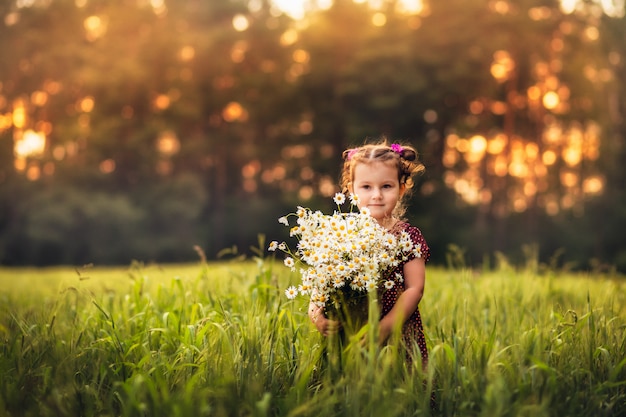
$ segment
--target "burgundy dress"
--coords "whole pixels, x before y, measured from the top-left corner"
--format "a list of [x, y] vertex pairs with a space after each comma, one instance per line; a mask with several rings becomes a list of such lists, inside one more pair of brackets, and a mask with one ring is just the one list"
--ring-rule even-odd
[[[424, 368], [426, 367], [428, 359], [428, 354], [419, 307], [415, 311], [405, 322], [402, 329], [404, 346], [407, 351], [407, 360], [411, 363], [414, 346], [416, 342], [419, 349]], [[384, 277], [385, 280], [393, 280], [395, 285], [390, 289], [385, 289], [380, 296], [381, 302], [381, 319], [392, 309], [400, 295], [404, 290], [405, 286], [404, 279], [397, 278], [395, 274], [403, 275], [403, 267], [406, 262], [415, 258], [415, 255], [411, 254], [406, 261], [401, 262], [396, 268], [387, 272]], [[420, 243], [421, 247], [421, 256], [425, 262], [428, 261], [430, 254], [429, 248], [421, 232], [418, 228], [411, 225], [405, 222], [398, 222], [391, 230], [392, 233], [399, 235], [402, 231], [406, 231], [415, 245]]]

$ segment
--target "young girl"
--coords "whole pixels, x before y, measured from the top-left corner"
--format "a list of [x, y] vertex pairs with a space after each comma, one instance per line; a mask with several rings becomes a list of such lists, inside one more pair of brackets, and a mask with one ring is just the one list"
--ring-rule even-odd
[[[421, 354], [422, 365], [426, 365], [428, 356], [421, 318], [418, 305], [423, 295], [425, 280], [425, 264], [430, 254], [429, 249], [419, 229], [410, 225], [402, 219], [405, 209], [403, 201], [414, 184], [412, 177], [416, 174], [423, 171], [424, 167], [417, 159], [417, 153], [412, 147], [395, 144], [387, 145], [386, 141], [378, 144], [368, 144], [361, 147], [347, 150], [343, 153], [344, 164], [341, 176], [341, 186], [344, 192], [348, 192], [357, 196], [357, 204], [359, 208], [367, 207], [375, 220], [391, 232], [399, 235], [403, 231], [408, 232], [414, 244], [421, 244], [421, 258], [411, 256], [392, 270], [385, 272], [384, 280], [392, 279], [395, 284], [392, 288], [380, 292], [380, 302], [381, 310], [379, 326], [379, 343], [384, 344], [395, 329], [401, 328], [403, 345], [406, 350], [408, 361], [412, 360], [414, 347], [416, 343]], [[341, 323], [325, 317], [323, 310], [314, 303], [309, 304], [309, 316], [319, 332], [325, 336], [336, 334], [341, 328]]]

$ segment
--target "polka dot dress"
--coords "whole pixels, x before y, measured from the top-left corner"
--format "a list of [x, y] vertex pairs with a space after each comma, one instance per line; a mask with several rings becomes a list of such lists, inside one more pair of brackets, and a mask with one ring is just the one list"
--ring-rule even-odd
[[[412, 353], [415, 342], [419, 349], [424, 368], [426, 367], [428, 359], [428, 355], [421, 317], [418, 307], [413, 314], [407, 319], [403, 326], [403, 339], [404, 345], [407, 350], [407, 361], [412, 362]], [[393, 280], [395, 284], [391, 289], [386, 290], [380, 295], [381, 305], [381, 318], [385, 316], [394, 306], [405, 287], [403, 273], [403, 265], [416, 257], [412, 253], [407, 260], [401, 263], [394, 269], [387, 272], [385, 279]], [[426, 263], [430, 256], [430, 250], [421, 232], [418, 228], [411, 225], [405, 222], [398, 222], [391, 230], [392, 233], [399, 235], [402, 231], [406, 231], [409, 235], [414, 244], [420, 244], [422, 257]], [[402, 279], [396, 278], [396, 274], [402, 275]]]

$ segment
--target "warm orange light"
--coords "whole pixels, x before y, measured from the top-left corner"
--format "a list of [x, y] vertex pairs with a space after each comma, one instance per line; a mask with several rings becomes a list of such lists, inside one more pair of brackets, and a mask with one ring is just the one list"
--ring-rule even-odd
[[516, 177], [520, 178], [524, 178], [527, 176], [528, 172], [528, 166], [522, 161], [514, 161], [510, 163], [509, 168], [508, 170], [510, 175]]
[[41, 176], [41, 170], [39, 166], [37, 165], [30, 165], [27, 170], [26, 172], [26, 176], [30, 181], [34, 181], [38, 180]]
[[545, 108], [550, 110], [554, 109], [560, 104], [560, 100], [559, 96], [556, 92], [552, 91], [548, 91], [543, 97], [542, 101]]
[[455, 166], [459, 159], [459, 155], [455, 150], [451, 149], [446, 149], [444, 152], [442, 161], [444, 166], [448, 168], [451, 168]]
[[503, 134], [499, 134], [491, 138], [487, 143], [487, 147], [486, 151], [491, 154], [499, 154], [503, 152], [508, 142], [507, 136]]
[[526, 153], [526, 157], [530, 160], [534, 160], [537, 159], [539, 152], [539, 148], [537, 144], [533, 142], [529, 142], [528, 144], [527, 142], [525, 149]]
[[232, 22], [233, 28], [237, 31], [242, 32], [248, 29], [249, 27], [249, 21], [246, 16], [245, 16], [241, 14], [238, 14], [233, 17]]
[[593, 176], [586, 178], [583, 182], [582, 188], [584, 193], [593, 195], [598, 194], [602, 192], [604, 187], [604, 179], [600, 176]]
[[0, 114], [0, 133], [5, 130], [9, 129], [12, 125], [12, 115], [9, 113], [5, 114], [7, 115]]
[[17, 157], [27, 158], [28, 157], [34, 157], [42, 155], [44, 151], [46, 143], [46, 135], [42, 132], [36, 132], [32, 130], [27, 130], [15, 141], [14, 148], [14, 152]]
[[298, 130], [301, 135], [306, 135], [310, 134], [313, 130], [313, 124], [312, 122], [308, 120], [303, 120], [305, 121], [300, 122], [298, 126]]
[[293, 52], [292, 56], [294, 61], [300, 63], [304, 64], [309, 62], [310, 56], [310, 54], [305, 50], [302, 49], [298, 49]]
[[293, 44], [297, 41], [299, 37], [298, 32], [294, 29], [290, 29], [286, 31], [281, 35], [280, 42], [282, 46], [288, 46]]
[[164, 110], [166, 109], [170, 106], [171, 102], [170, 97], [166, 94], [160, 94], [155, 98], [154, 103], [154, 107], [159, 110]]
[[235, 63], [241, 63], [245, 59], [245, 55], [247, 51], [248, 47], [248, 45], [246, 41], [237, 41], [231, 50], [231, 60]]
[[478, 114], [482, 113], [484, 109], [484, 105], [479, 101], [477, 100], [473, 100], [469, 105], [469, 109], [470, 113], [478, 115]]
[[580, 163], [582, 159], [582, 155], [580, 149], [573, 147], [568, 147], [562, 150], [562, 157], [565, 162], [570, 166], [575, 166]]
[[86, 32], [86, 36], [89, 41], [94, 41], [96, 40], [105, 34], [106, 30], [104, 23], [100, 17], [95, 15], [92, 15], [84, 20], [83, 25]]
[[579, 175], [574, 172], [566, 170], [564, 170], [560, 172], [560, 180], [562, 185], [566, 187], [573, 187], [577, 185], [579, 180]]
[[508, 107], [506, 103], [501, 101], [494, 101], [491, 105], [490, 109], [492, 113], [498, 115], [502, 115], [506, 113]]
[[494, 60], [491, 66], [491, 74], [498, 82], [502, 82], [508, 79], [509, 75], [515, 67], [515, 63], [507, 50], [499, 50], [494, 53]]
[[541, 95], [541, 91], [540, 87], [536, 86], [532, 86], [527, 89], [527, 96], [529, 100], [536, 101], [540, 99]]
[[599, 31], [597, 27], [593, 26], [589, 26], [584, 30], [584, 34], [587, 39], [591, 41], [595, 41], [599, 39]]
[[494, 163], [494, 172], [496, 176], [502, 177], [506, 176], [508, 172], [508, 162], [506, 157], [502, 155], [498, 155]]
[[12, 123], [16, 128], [21, 129], [25, 127], [27, 118], [26, 114], [26, 110], [22, 101], [18, 99], [14, 105], [12, 116]]
[[195, 56], [195, 49], [191, 46], [184, 46], [180, 51], [179, 55], [181, 60], [185, 62], [191, 61]]
[[320, 192], [323, 196], [328, 197], [332, 196], [335, 192], [336, 190], [336, 186], [333, 181], [331, 177], [325, 176], [320, 179], [319, 185], [318, 187]]
[[180, 142], [178, 138], [174, 132], [170, 131], [165, 131], [158, 137], [157, 142], [157, 148], [158, 152], [165, 156], [171, 156], [179, 152], [180, 148]]
[[485, 152], [487, 148], [487, 141], [484, 136], [480, 135], [476, 135], [469, 139], [469, 149], [471, 153], [474, 153], [481, 154]]
[[261, 164], [259, 160], [253, 160], [242, 167], [241, 173], [243, 178], [249, 179], [254, 177], [259, 173], [261, 168]]
[[531, 181], [527, 181], [524, 185], [523, 189], [524, 193], [527, 197], [532, 197], [536, 195], [537, 191], [537, 186], [535, 182]]
[[78, 106], [81, 111], [87, 113], [91, 112], [94, 108], [95, 102], [94, 98], [90, 96], [87, 96], [81, 100]]
[[556, 162], [557, 158], [556, 152], [552, 150], [546, 150], [542, 155], [542, 161], [546, 166], [550, 166], [554, 164]]
[[116, 167], [116, 162], [112, 159], [107, 159], [103, 161], [102, 161], [99, 166], [99, 170], [104, 174], [109, 174], [115, 171]]
[[381, 27], [385, 25], [387, 21], [387, 19], [384, 13], [378, 12], [373, 15], [372, 20], [372, 24], [377, 27]]
[[314, 189], [310, 186], [304, 186], [300, 188], [298, 193], [299, 197], [300, 198], [304, 200], [308, 200], [312, 198], [314, 194]]
[[510, 6], [508, 2], [503, 0], [498, 0], [496, 1], [491, 3], [490, 7], [496, 12], [502, 15], [503, 15], [507, 14], [510, 10]]
[[223, 109], [222, 116], [226, 122], [234, 122], [238, 120], [242, 120], [246, 118], [246, 112], [244, 108], [237, 102], [231, 102]]
[[40, 107], [45, 105], [48, 99], [48, 94], [44, 91], [36, 91], [31, 94], [31, 103], [36, 106]]

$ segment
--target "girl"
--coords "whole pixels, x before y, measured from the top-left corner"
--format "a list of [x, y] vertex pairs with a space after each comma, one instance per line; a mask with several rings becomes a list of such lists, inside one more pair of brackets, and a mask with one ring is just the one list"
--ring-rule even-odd
[[[429, 249], [419, 229], [402, 220], [405, 209], [403, 202], [414, 184], [412, 176], [424, 170], [424, 165], [417, 161], [417, 153], [412, 147], [395, 144], [388, 145], [385, 141], [378, 144], [368, 144], [361, 147], [347, 150], [343, 153], [344, 164], [341, 176], [341, 186], [344, 191], [356, 195], [359, 209], [367, 207], [375, 221], [397, 235], [406, 230], [415, 244], [421, 244], [421, 259], [413, 256], [385, 274], [384, 280], [392, 279], [395, 284], [391, 289], [381, 291], [379, 299], [381, 307], [379, 327], [379, 343], [384, 344], [395, 329], [401, 328], [403, 345], [406, 350], [408, 361], [412, 361], [413, 347], [416, 343], [421, 354], [422, 364], [426, 365], [428, 357], [422, 322], [418, 306], [423, 294], [425, 282], [425, 263], [429, 257]], [[325, 317], [323, 310], [314, 303], [309, 303], [309, 316], [319, 332], [325, 336], [336, 334], [341, 328], [341, 323]]]

